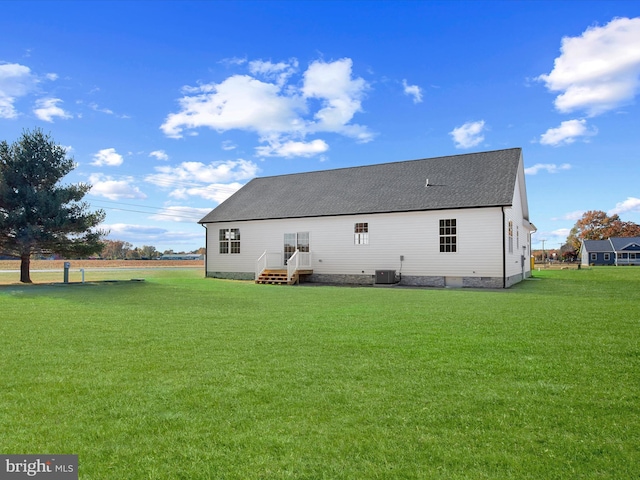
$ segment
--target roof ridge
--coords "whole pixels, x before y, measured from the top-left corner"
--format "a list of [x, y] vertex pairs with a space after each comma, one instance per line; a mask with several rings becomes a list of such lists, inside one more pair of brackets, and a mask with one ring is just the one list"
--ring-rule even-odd
[[364, 168], [370, 168], [380, 166], [417, 162], [428, 160], [437, 160], [457, 157], [461, 157], [477, 155], [493, 154], [499, 152], [505, 152], [515, 150], [522, 151], [522, 147], [512, 147], [510, 148], [472, 152], [434, 157], [428, 157], [413, 159], [394, 161], [387, 161], [379, 163], [363, 165], [359, 165], [346, 167], [329, 168], [325, 169], [291, 173], [287, 173], [276, 175], [261, 176], [255, 177], [251, 180], [260, 179], [266, 179], [291, 176], [338, 171], [345, 170], [352, 170]]

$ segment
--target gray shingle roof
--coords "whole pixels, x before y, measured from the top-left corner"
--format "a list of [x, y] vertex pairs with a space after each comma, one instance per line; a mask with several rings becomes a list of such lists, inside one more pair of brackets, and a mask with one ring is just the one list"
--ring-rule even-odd
[[584, 247], [587, 252], [595, 253], [598, 252], [613, 252], [612, 243], [608, 240], [583, 240]]
[[[252, 180], [203, 218], [200, 223], [305, 217], [447, 209], [511, 205], [521, 154], [520, 148], [502, 150], [338, 169], [258, 178]], [[424, 187], [428, 178], [430, 186]]]
[[625, 249], [632, 250], [638, 250], [640, 245], [640, 237], [611, 237], [610, 240], [613, 247], [616, 251], [621, 251]]

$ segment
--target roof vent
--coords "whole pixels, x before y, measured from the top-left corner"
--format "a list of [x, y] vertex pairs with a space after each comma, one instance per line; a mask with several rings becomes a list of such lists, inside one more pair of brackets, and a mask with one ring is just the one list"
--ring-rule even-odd
[[430, 186], [429, 183], [429, 179], [427, 178], [426, 180], [425, 187], [429, 187]]

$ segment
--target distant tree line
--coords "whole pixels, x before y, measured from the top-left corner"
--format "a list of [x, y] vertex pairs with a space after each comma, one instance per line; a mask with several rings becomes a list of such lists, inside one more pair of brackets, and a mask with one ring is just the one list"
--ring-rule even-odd
[[189, 253], [204, 254], [206, 248], [200, 248], [194, 251], [186, 252], [175, 252], [172, 250], [166, 250], [163, 252], [158, 251], [155, 246], [145, 245], [141, 247], [134, 247], [131, 243], [120, 240], [103, 240], [104, 247], [99, 253], [99, 258], [110, 260], [152, 260], [160, 258], [163, 254], [185, 254]]

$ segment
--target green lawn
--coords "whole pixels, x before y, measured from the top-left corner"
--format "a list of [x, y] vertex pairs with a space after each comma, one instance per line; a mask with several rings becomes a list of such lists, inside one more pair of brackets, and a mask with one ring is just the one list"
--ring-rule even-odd
[[535, 278], [506, 291], [383, 288], [281, 287], [200, 278], [202, 271], [136, 271], [126, 277], [146, 277], [146, 281], [58, 286], [0, 286], [0, 453], [78, 453], [81, 479], [405, 479], [482, 479], [639, 478], [640, 462], [640, 267], [535, 272]]

